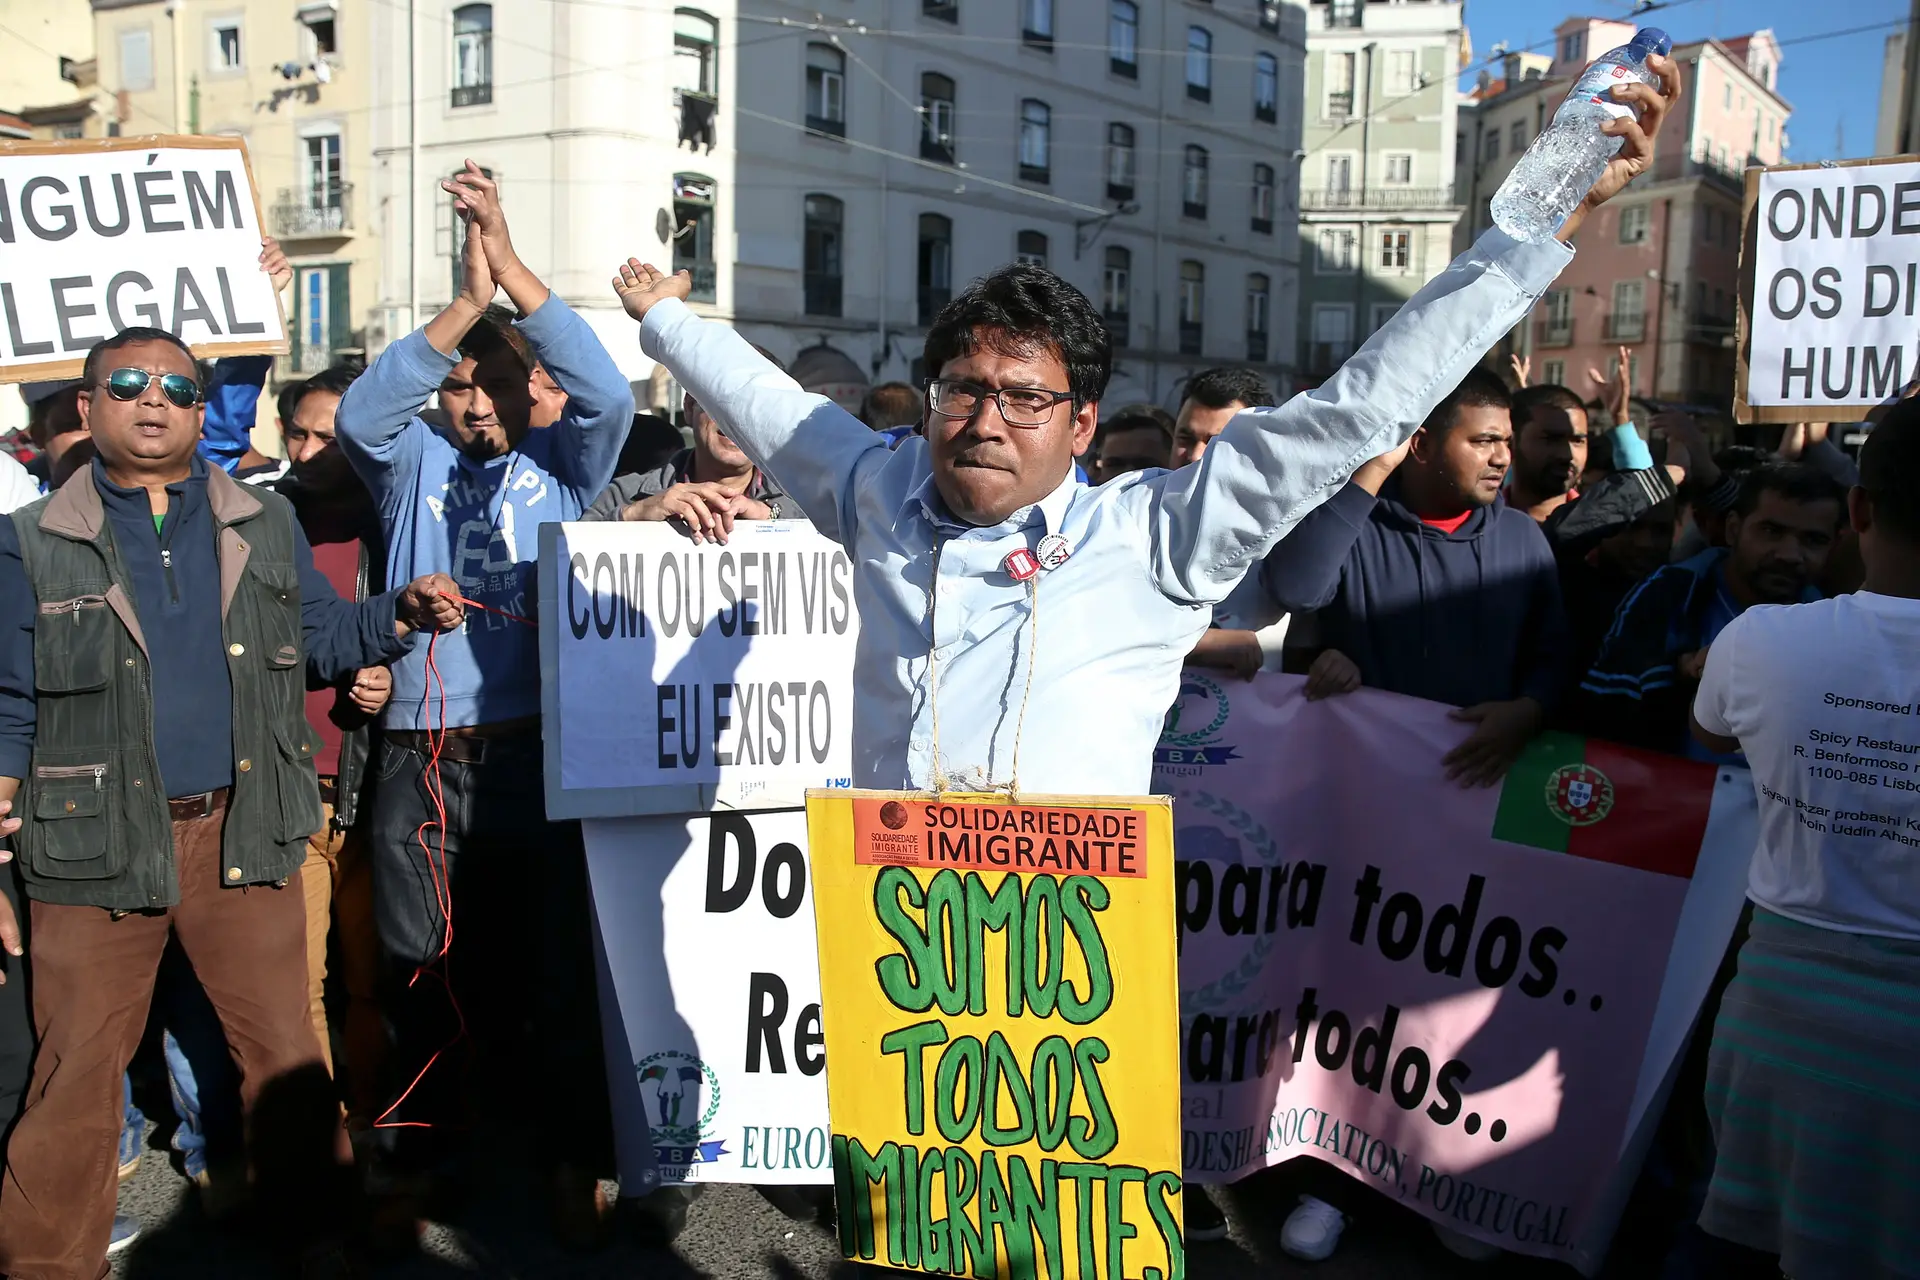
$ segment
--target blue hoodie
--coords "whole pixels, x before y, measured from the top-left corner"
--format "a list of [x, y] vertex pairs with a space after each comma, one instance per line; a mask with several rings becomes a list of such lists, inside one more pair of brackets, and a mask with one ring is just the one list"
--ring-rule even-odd
[[[378, 503], [387, 545], [387, 582], [401, 584], [435, 571], [449, 574], [468, 598], [527, 619], [537, 611], [534, 576], [539, 524], [576, 520], [610, 480], [634, 410], [630, 386], [589, 327], [555, 294], [517, 324], [537, 359], [570, 398], [558, 423], [527, 432], [514, 451], [485, 463], [472, 461], [417, 414], [459, 359], [439, 352], [417, 331], [390, 346], [349, 389], [336, 412], [339, 445]], [[540, 687], [537, 634], [533, 625], [471, 608], [461, 629], [438, 638], [433, 655], [445, 693], [445, 725], [457, 727], [539, 715]], [[438, 708], [427, 706], [426, 646], [423, 642], [393, 667], [394, 690], [384, 723], [397, 730], [438, 727]]]
[[1321, 640], [1356, 662], [1365, 685], [1458, 706], [1530, 696], [1551, 710], [1563, 690], [1568, 640], [1555, 560], [1539, 524], [1501, 499], [1476, 511], [1452, 534], [1422, 523], [1401, 501], [1398, 479], [1390, 478], [1378, 499], [1351, 483], [1307, 517], [1267, 555], [1261, 569], [1262, 581], [1278, 605], [1291, 611], [1318, 610]]

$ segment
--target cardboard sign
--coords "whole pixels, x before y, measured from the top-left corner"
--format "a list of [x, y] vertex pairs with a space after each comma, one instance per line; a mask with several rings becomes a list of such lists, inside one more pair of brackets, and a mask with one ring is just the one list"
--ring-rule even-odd
[[858, 622], [847, 554], [802, 520], [737, 522], [727, 544], [694, 544], [682, 531], [660, 522], [573, 523], [542, 528], [541, 632], [548, 730], [547, 813], [555, 818], [661, 811], [642, 799], [648, 791], [677, 798], [677, 809], [799, 807], [809, 787], [846, 785], [851, 773], [853, 717], [852, 669]]
[[1850, 421], [1899, 396], [1905, 384], [1920, 375], [1920, 157], [1901, 156], [1829, 165], [1805, 165], [1746, 170], [1736, 417], [1740, 422]]
[[290, 350], [283, 317], [269, 277], [258, 268], [264, 225], [244, 142], [235, 137], [160, 136], [86, 141], [0, 143], [0, 382], [77, 377], [89, 347], [122, 329], [144, 325], [174, 333], [203, 358], [237, 354], [282, 354]]
[[1175, 1280], [1184, 1275], [1171, 809], [1166, 799], [1035, 797], [1017, 805], [995, 796], [816, 791], [808, 795], [835, 1183], [843, 1255], [899, 1269], [1051, 1280]]

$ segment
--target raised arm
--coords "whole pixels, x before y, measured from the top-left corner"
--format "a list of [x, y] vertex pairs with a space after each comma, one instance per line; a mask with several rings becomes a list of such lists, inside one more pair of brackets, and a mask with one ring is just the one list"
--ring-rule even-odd
[[666, 277], [649, 265], [630, 259], [613, 282], [628, 313], [641, 323], [641, 350], [670, 369], [680, 383], [757, 464], [774, 477], [821, 533], [845, 545], [854, 536], [851, 495], [855, 473], [864, 457], [887, 458], [887, 440], [825, 397], [807, 392], [763, 357], [729, 327], [698, 318], [682, 302], [691, 284], [685, 272]]

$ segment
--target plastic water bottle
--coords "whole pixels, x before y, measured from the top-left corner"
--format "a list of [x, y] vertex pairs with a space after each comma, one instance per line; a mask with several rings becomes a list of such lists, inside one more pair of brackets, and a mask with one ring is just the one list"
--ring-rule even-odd
[[1649, 54], [1669, 54], [1672, 39], [1658, 28], [1641, 28], [1628, 43], [1601, 56], [1580, 75], [1549, 126], [1534, 141], [1491, 199], [1490, 210], [1495, 226], [1519, 241], [1543, 241], [1552, 237], [1583, 200], [1622, 145], [1622, 139], [1599, 132], [1608, 119], [1638, 115], [1636, 108], [1613, 98], [1612, 89], [1635, 80], [1657, 86], [1658, 78], [1645, 66]]

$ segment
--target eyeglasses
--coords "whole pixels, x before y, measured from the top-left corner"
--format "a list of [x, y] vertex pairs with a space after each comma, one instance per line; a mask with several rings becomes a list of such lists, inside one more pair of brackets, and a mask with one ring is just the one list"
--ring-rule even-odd
[[124, 402], [135, 400], [145, 392], [153, 380], [157, 379], [162, 392], [171, 403], [180, 408], [190, 408], [201, 400], [201, 388], [192, 378], [179, 374], [153, 374], [146, 370], [128, 367], [116, 369], [110, 372], [102, 385], [113, 399]]
[[927, 383], [927, 403], [932, 412], [948, 418], [970, 418], [979, 408], [983, 399], [991, 398], [997, 401], [1000, 414], [1009, 426], [1040, 427], [1048, 421], [1056, 404], [1072, 398], [1073, 392], [1061, 392], [1039, 387], [1009, 387], [992, 390], [968, 381], [932, 380]]

